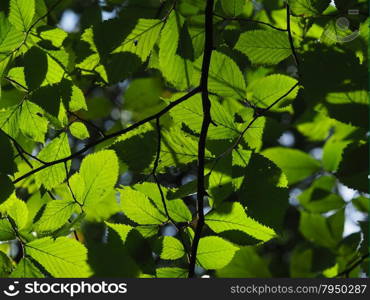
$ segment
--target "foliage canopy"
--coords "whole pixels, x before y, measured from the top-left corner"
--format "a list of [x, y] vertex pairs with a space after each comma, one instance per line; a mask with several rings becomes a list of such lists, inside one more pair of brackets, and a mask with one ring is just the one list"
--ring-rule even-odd
[[[367, 92], [368, 36], [367, 1], [265, 0], [110, 0], [103, 1], [22, 0], [2, 0], [0, 4], [0, 277], [192, 277], [206, 274], [217, 277], [357, 277], [368, 272], [368, 96]], [[63, 24], [69, 14], [79, 19], [78, 24], [69, 31]], [[358, 226], [348, 234], [348, 227], [355, 213]], [[341, 191], [353, 189], [353, 196], [349, 200]]]

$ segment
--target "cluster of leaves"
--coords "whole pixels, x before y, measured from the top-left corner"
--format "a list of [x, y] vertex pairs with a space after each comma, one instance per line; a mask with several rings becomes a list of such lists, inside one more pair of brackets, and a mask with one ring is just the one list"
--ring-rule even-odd
[[[335, 1], [298, 0], [280, 1], [258, 0], [132, 0], [78, 1], [44, 0], [6, 0], [0, 6], [0, 277], [86, 277], [93, 276], [146, 277], [184, 277], [205, 274], [220, 277], [265, 277], [276, 276], [309, 277], [342, 275], [356, 277], [367, 271], [368, 247], [368, 221], [360, 221], [361, 230], [343, 238], [346, 206], [353, 205], [364, 215], [368, 213], [368, 158], [367, 39], [368, 35], [367, 0]], [[68, 33], [56, 25], [65, 8], [81, 13], [79, 28]], [[339, 183], [356, 190], [358, 197], [346, 203], [337, 191]], [[296, 140], [294, 147], [282, 147], [277, 140], [288, 130]], [[338, 29], [338, 19], [345, 16], [352, 26]], [[316, 159], [308, 153], [315, 148], [322, 149], [322, 157]], [[103, 21], [101, 16], [109, 12], [114, 17]], [[348, 43], [343, 42], [347, 36], [356, 37]], [[357, 15], [348, 15], [349, 8], [357, 11]], [[297, 200], [292, 191], [301, 190]]]

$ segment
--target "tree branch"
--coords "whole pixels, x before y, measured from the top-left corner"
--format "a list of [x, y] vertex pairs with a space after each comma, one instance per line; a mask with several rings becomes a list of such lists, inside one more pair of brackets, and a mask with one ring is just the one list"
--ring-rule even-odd
[[3, 78], [12, 83], [20, 87], [26, 91], [27, 93], [29, 92], [28, 88], [23, 85], [15, 80], [7, 76], [4, 76]]
[[203, 120], [198, 145], [198, 156], [197, 187], [197, 218], [198, 218], [193, 241], [189, 265], [188, 277], [191, 278], [195, 276], [195, 268], [197, 257], [197, 253], [199, 242], [204, 224], [204, 197], [206, 196], [204, 172], [205, 166], [205, 152], [207, 135], [209, 126], [212, 122], [210, 110], [211, 110], [211, 103], [209, 98], [208, 85], [209, 70], [213, 48], [213, 14], [214, 0], [208, 0], [206, 5], [205, 16], [205, 45], [201, 73], [201, 77], [200, 84], [202, 96]]
[[45, 164], [47, 163], [42, 160], [41, 160], [35, 156], [26, 151], [14, 138], [5, 132], [3, 131], [6, 136], [12, 141], [19, 154], [20, 157], [32, 168], [33, 168], [33, 166], [28, 160], [25, 156], [26, 155], [39, 162], [43, 164]]
[[73, 159], [78, 157], [83, 154], [88, 150], [106, 141], [132, 131], [137, 128], [149, 122], [158, 118], [165, 114], [169, 111], [174, 107], [201, 91], [201, 87], [197, 87], [182, 97], [172, 102], [163, 109], [157, 113], [150, 116], [126, 128], [110, 134], [85, 146], [85, 147], [67, 157], [50, 162], [46, 162], [44, 165], [32, 170], [29, 172], [21, 176], [13, 181], [13, 185], [34, 174], [51, 166], [66, 162]]
[[336, 275], [335, 277], [339, 277], [343, 276], [348, 277], [351, 271], [352, 271], [364, 261], [368, 258], [370, 254], [368, 253], [363, 255], [362, 255], [357, 262], [356, 262], [341, 272]]
[[287, 29], [289, 40], [290, 45], [292, 53], [294, 57], [295, 62], [297, 67], [299, 67], [299, 61], [298, 56], [296, 52], [296, 50], [294, 46], [294, 43], [291, 30], [291, 21], [290, 16], [291, 18], [290, 7], [288, 3], [286, 4], [287, 22]]

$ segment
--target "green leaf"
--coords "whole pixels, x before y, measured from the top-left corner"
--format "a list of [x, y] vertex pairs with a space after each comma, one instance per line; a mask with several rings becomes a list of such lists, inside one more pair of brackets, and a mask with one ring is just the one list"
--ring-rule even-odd
[[156, 153], [157, 135], [153, 128], [150, 124], [146, 124], [118, 138], [112, 147], [116, 151], [118, 155], [120, 160], [127, 165], [129, 170], [139, 174], [143, 173], [148, 169], [155, 158]]
[[[8, 77], [14, 81], [12, 83], [14, 87], [21, 91], [26, 91], [27, 85], [24, 73], [24, 68], [22, 67], [15, 67], [11, 69], [10, 69], [8, 73]], [[14, 83], [17, 82], [18, 84]], [[21, 85], [23, 86], [20, 86]]]
[[327, 110], [329, 116], [335, 119], [353, 126], [361, 127], [367, 129], [369, 125], [367, 110], [368, 102], [368, 92], [365, 90], [356, 90], [358, 91], [353, 91], [338, 93], [328, 93], [326, 96], [326, 100], [324, 104], [323, 104]]
[[222, 0], [221, 2], [224, 12], [229, 16], [235, 17], [241, 14], [242, 14], [246, 1], [244, 0]]
[[293, 14], [306, 17], [318, 15], [322, 13], [329, 5], [330, 4], [330, 0], [289, 0], [288, 2], [293, 13]]
[[121, 199], [121, 204], [123, 212], [128, 218], [137, 223], [143, 225], [148, 225], [161, 224], [167, 221], [167, 218], [154, 206], [146, 195], [140, 192], [134, 190], [128, 187], [120, 189]]
[[263, 258], [259, 256], [257, 252], [254, 248], [250, 247], [243, 247], [236, 252], [231, 262], [225, 267], [216, 271], [217, 277], [224, 278], [266, 278], [271, 277], [267, 262]]
[[0, 12], [0, 61], [2, 61], [2, 54], [7, 54], [7, 53], [12, 51], [18, 47], [21, 43], [22, 42], [24, 37], [22, 32], [19, 31], [13, 26], [11, 24], [2, 12]]
[[48, 86], [43, 86], [34, 91], [31, 96], [30, 99], [33, 103], [35, 103], [43, 109], [48, 113], [57, 118], [60, 112], [60, 94], [59, 87], [56, 85], [46, 85]]
[[[144, 274], [155, 274], [155, 266], [153, 257], [153, 253], [149, 244], [147, 240], [135, 229], [129, 226], [122, 224], [116, 224], [106, 223], [109, 227], [115, 231], [120, 237], [128, 253], [133, 260], [140, 268]], [[109, 231], [108, 234], [112, 234]]]
[[186, 278], [189, 270], [176, 267], [162, 267], [156, 269], [157, 277], [160, 278]]
[[323, 148], [323, 155], [322, 160], [323, 166], [326, 170], [330, 172], [334, 172], [337, 170], [342, 159], [342, 155], [344, 150], [350, 143], [350, 141], [345, 141], [336, 139], [335, 135], [327, 140]]
[[10, 3], [9, 21], [13, 24], [13, 26], [19, 30], [26, 31], [30, 28], [35, 12], [35, 0], [11, 0]]
[[[318, 214], [308, 213], [302, 211], [300, 221], [299, 228], [304, 237], [309, 240], [321, 246], [331, 248], [335, 248], [341, 238], [341, 235], [338, 240], [332, 231], [329, 224], [329, 220], [322, 216]], [[343, 224], [338, 224], [339, 226], [343, 226]]]
[[288, 181], [290, 185], [298, 182], [312, 175], [316, 172], [320, 170], [320, 163], [309, 155], [299, 150], [279, 147], [273, 148], [268, 148], [261, 153], [279, 166], [287, 177]]
[[[273, 74], [254, 81], [248, 86], [248, 99], [251, 103], [260, 108], [266, 108], [273, 104], [277, 100], [282, 97], [290, 91], [293, 86], [297, 83], [297, 80], [291, 77], [285, 75], [279, 74]], [[284, 111], [289, 104], [296, 98], [298, 91], [299, 87], [297, 87], [293, 90], [277, 104], [270, 109], [273, 111]]]
[[0, 276], [1, 278], [5, 278], [8, 277], [9, 273], [11, 273], [12, 269], [12, 262], [8, 256], [4, 253], [1, 250], [0, 252]]
[[118, 175], [118, 158], [113, 150], [104, 150], [88, 155], [82, 162], [80, 170], [80, 174], [83, 179], [85, 188], [80, 203], [87, 207], [96, 205], [111, 193], [117, 181]]
[[234, 190], [232, 182], [233, 175], [232, 168], [232, 155], [228, 154], [218, 160], [216, 165], [208, 171], [212, 173], [208, 176], [208, 192], [211, 197], [212, 201], [211, 206], [217, 208], [219, 204], [227, 198]]
[[[161, 160], [159, 165], [161, 170], [165, 167], [175, 166], [180, 167], [181, 165], [185, 165], [197, 160], [198, 153], [197, 148], [197, 140], [194, 139], [189, 135], [177, 128], [174, 128], [169, 131], [163, 130], [162, 142], [161, 151]], [[208, 149], [206, 149], [205, 154], [206, 159], [212, 158], [212, 155]]]
[[4, 241], [13, 240], [15, 237], [15, 233], [10, 223], [7, 219], [0, 219], [0, 241]]
[[247, 216], [244, 209], [240, 203], [235, 202], [233, 203], [225, 203], [221, 206], [213, 210], [208, 214], [206, 215], [205, 220], [206, 223], [214, 232], [219, 233], [226, 231], [233, 230], [239, 230], [261, 241], [266, 242], [272, 238], [276, 237], [276, 233], [270, 228], [259, 223], [251, 218]]
[[336, 181], [336, 177], [322, 176], [315, 180], [311, 186], [303, 191], [298, 197], [299, 201], [303, 207], [312, 212], [322, 213], [343, 207], [345, 203], [342, 198], [338, 195], [333, 193], [335, 187]]
[[[215, 97], [211, 97], [211, 113], [213, 122], [218, 126], [211, 124], [210, 125], [207, 138], [215, 140], [227, 139], [239, 136], [240, 132], [238, 127], [233, 118], [225, 108]], [[179, 105], [170, 110], [170, 114], [175, 123], [183, 123], [196, 133], [200, 133], [203, 116], [201, 95], [195, 95]], [[181, 95], [176, 94], [170, 98], [176, 99]]]
[[133, 227], [125, 224], [117, 224], [106, 222], [105, 223], [106, 225], [111, 228], [115, 231], [117, 232], [121, 239], [123, 243], [125, 243], [129, 233], [130, 233], [131, 230], [133, 230]]
[[85, 125], [81, 122], [73, 122], [70, 126], [69, 128], [72, 135], [77, 138], [81, 140], [82, 140], [86, 139], [90, 137], [90, 135]]
[[16, 267], [10, 275], [10, 278], [43, 278], [45, 277], [39, 269], [33, 264], [29, 258], [22, 258], [20, 262], [18, 263]]
[[46, 53], [39, 48], [34, 46], [28, 50], [24, 56], [24, 73], [26, 82], [29, 89], [33, 90], [41, 86], [46, 77], [48, 69], [48, 64], [47, 57]]
[[180, 241], [177, 239], [173, 237], [169, 236], [164, 236], [158, 241], [160, 245], [158, 246], [158, 250], [160, 258], [166, 260], [175, 260], [180, 258], [184, 256], [185, 254], [184, 248]]
[[26, 227], [28, 219], [28, 210], [27, 206], [25, 202], [19, 199], [13, 193], [13, 195], [0, 205], [0, 213], [9, 216], [14, 221], [16, 226], [18, 230], [21, 230]]
[[67, 38], [68, 34], [63, 30], [59, 28], [52, 28], [50, 29], [43, 29], [39, 34], [42, 40], [46, 41], [44, 40], [50, 41], [53, 46], [58, 48], [62, 46], [64, 40]]
[[[239, 171], [244, 175], [238, 194], [240, 201], [247, 209], [248, 216], [261, 223], [272, 228], [277, 232], [282, 230], [285, 214], [288, 207], [288, 198], [289, 196], [288, 189], [285, 188], [286, 184], [286, 180], [281, 170], [272, 162], [263, 156], [258, 154], [253, 154], [246, 165], [239, 162], [238, 169], [243, 168]], [[248, 153], [242, 154], [240, 159], [247, 158], [248, 160]], [[267, 206], [269, 209], [265, 210]]]
[[[208, 85], [210, 91], [224, 97], [234, 97], [238, 99], [244, 99], [246, 87], [243, 75], [237, 64], [228, 56], [222, 53], [215, 51], [213, 51], [209, 73]], [[199, 84], [201, 76], [201, 72], [203, 57], [201, 57], [194, 63], [194, 68], [197, 72], [194, 73], [193, 81], [195, 86]]]
[[360, 196], [352, 200], [352, 202], [355, 207], [360, 211], [364, 213], [369, 213], [369, 203], [370, 201], [368, 197], [362, 196]]
[[336, 174], [338, 178], [342, 183], [351, 188], [367, 193], [369, 186], [368, 174], [369, 158], [369, 144], [361, 144], [353, 143], [344, 150], [343, 154], [343, 158], [339, 165], [338, 170]]
[[51, 232], [56, 230], [60, 228], [67, 223], [72, 214], [76, 210], [77, 206], [75, 202], [68, 200], [54, 200], [47, 203], [46, 207], [41, 217], [34, 225], [36, 231], [41, 232]]
[[[182, 199], [173, 199], [168, 202], [168, 194], [170, 190], [162, 186], [161, 188], [165, 199], [168, 212], [172, 219], [177, 222], [188, 222], [192, 220], [192, 215], [189, 209]], [[151, 199], [159, 211], [165, 216], [165, 210], [163, 204], [161, 195], [159, 190], [157, 184], [146, 182], [134, 185], [134, 188], [138, 191], [144, 193], [147, 197]]]
[[139, 78], [132, 81], [126, 91], [124, 96], [125, 100], [125, 105], [126, 109], [132, 111], [134, 115], [135, 120], [140, 120], [145, 118], [152, 114], [157, 112], [163, 105], [160, 100], [160, 96], [163, 90], [162, 83], [159, 79], [155, 77], [153, 78]]
[[[106, 227], [104, 223], [91, 223], [82, 227], [85, 239], [86, 246], [88, 249], [88, 262], [95, 276], [99, 276], [130, 277], [137, 277], [140, 273], [140, 269], [133, 259], [131, 258], [127, 248], [116, 231]], [[104, 238], [105, 242], [103, 244], [100, 238]], [[94, 236], [99, 237], [97, 240]]]
[[184, 18], [174, 10], [168, 18], [160, 35], [159, 50], [159, 68], [162, 73], [163, 77], [175, 87], [180, 90], [183, 90], [190, 87], [191, 85], [193, 74], [193, 67], [191, 61], [188, 59], [179, 55], [177, 51], [183, 41], [181, 39], [181, 32], [186, 28], [184, 24]]
[[247, 55], [250, 60], [253, 64], [261, 64], [272, 65], [277, 64], [291, 55], [291, 50], [288, 38], [288, 36], [285, 32], [277, 31], [253, 30], [241, 34], [239, 39], [235, 47], [235, 49]]
[[33, 103], [29, 101], [24, 101], [20, 109], [19, 120], [18, 119], [19, 128], [24, 135], [34, 141], [44, 143], [45, 141], [45, 135], [47, 131], [48, 121], [43, 117], [44, 112], [40, 107]]
[[8, 197], [12, 194], [14, 190], [14, 186], [10, 178], [6, 175], [4, 175], [0, 173], [0, 192], [1, 190], [0, 197], [0, 204], [1, 204], [8, 199]]
[[76, 241], [66, 237], [60, 237], [54, 240], [50, 237], [44, 237], [46, 238], [37, 239], [26, 244], [25, 247], [28, 255], [30, 256], [43, 266], [52, 276], [59, 278], [85, 278], [90, 276], [91, 274], [90, 268], [87, 263], [87, 250], [83, 245]]
[[198, 262], [203, 268], [208, 269], [220, 269], [226, 266], [232, 259], [235, 253], [238, 249], [237, 247], [221, 238], [216, 236], [208, 236], [200, 239], [197, 254], [197, 258]]
[[84, 94], [83, 93], [80, 89], [69, 80], [63, 79], [60, 84], [60, 92], [63, 103], [67, 109], [68, 107], [70, 111], [74, 112], [82, 109], [87, 110], [87, 107]]
[[[71, 154], [67, 133], [63, 133], [54, 139], [41, 150], [37, 157], [43, 161], [50, 162], [67, 157]], [[40, 171], [35, 175], [36, 181], [39, 185], [43, 185], [47, 190], [51, 190], [63, 182], [66, 178], [66, 168], [63, 162], [55, 165], [48, 167]], [[70, 160], [67, 164], [67, 170], [69, 170], [70, 164]]]
[[139, 19], [135, 27], [129, 35], [125, 39], [122, 44], [115, 49], [112, 53], [126, 52], [130, 52], [140, 57], [141, 61], [145, 62], [153, 48], [153, 47], [159, 36], [159, 34], [163, 25], [162, 21], [157, 19]]

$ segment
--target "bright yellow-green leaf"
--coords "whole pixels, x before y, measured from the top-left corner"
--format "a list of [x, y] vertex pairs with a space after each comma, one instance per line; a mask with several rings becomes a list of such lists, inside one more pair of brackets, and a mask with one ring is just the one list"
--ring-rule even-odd
[[225, 267], [232, 259], [234, 255], [238, 248], [231, 243], [219, 237], [215, 236], [208, 236], [200, 239], [197, 254], [197, 258], [198, 262], [203, 268], [208, 269], [219, 269]]
[[89, 266], [87, 263], [87, 249], [81, 244], [75, 240], [64, 237], [60, 237], [54, 240], [50, 237], [44, 237], [46, 238], [37, 239], [26, 244], [25, 247], [28, 255], [30, 256], [43, 266], [52, 276], [59, 278], [85, 278], [91, 276], [91, 271]]
[[81, 122], [73, 122], [69, 128], [73, 136], [81, 140], [82, 140], [86, 139], [90, 137], [90, 135], [88, 131], [86, 125]]

